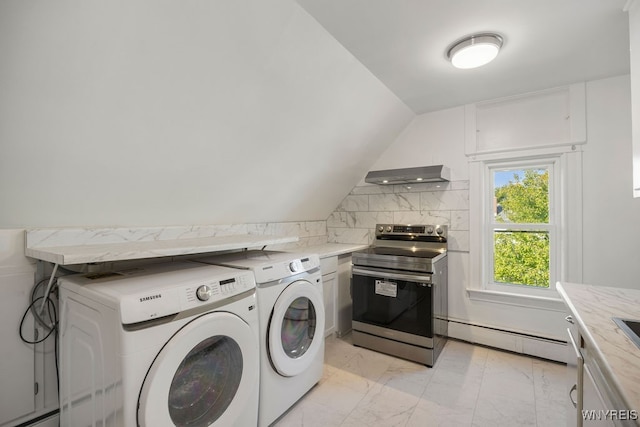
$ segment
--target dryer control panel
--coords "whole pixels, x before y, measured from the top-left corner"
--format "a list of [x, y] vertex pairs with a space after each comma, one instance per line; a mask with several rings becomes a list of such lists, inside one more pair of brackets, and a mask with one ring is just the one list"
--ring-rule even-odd
[[288, 278], [311, 271], [320, 267], [320, 260], [318, 254], [310, 253], [294, 253], [274, 251], [256, 250], [252, 250], [218, 256], [200, 258], [194, 260], [198, 262], [241, 269], [252, 270], [255, 274], [255, 279], [257, 283], [262, 284]]
[[150, 291], [127, 295], [120, 301], [121, 320], [123, 324], [132, 324], [176, 314], [188, 310], [210, 305], [214, 305], [229, 298], [255, 288], [255, 279], [253, 273], [249, 271], [236, 271], [232, 274], [221, 277], [215, 277], [169, 287], [154, 289]]
[[255, 275], [257, 283], [265, 283], [289, 277], [312, 270], [319, 267], [320, 263], [318, 255], [314, 254], [306, 255], [297, 258], [291, 258], [281, 261], [277, 260], [272, 263], [268, 263], [264, 265], [255, 268]]

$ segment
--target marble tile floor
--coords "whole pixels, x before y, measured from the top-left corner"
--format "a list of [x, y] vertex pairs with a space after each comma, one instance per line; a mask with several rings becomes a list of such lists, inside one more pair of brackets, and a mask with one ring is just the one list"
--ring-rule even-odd
[[449, 339], [436, 365], [432, 368], [365, 349], [352, 346], [349, 335], [341, 339], [330, 337], [326, 339], [324, 375], [320, 382], [275, 423], [275, 427], [328, 427], [332, 426], [351, 427], [370, 427], [491, 426], [529, 426], [550, 427], [566, 425], [565, 365]]

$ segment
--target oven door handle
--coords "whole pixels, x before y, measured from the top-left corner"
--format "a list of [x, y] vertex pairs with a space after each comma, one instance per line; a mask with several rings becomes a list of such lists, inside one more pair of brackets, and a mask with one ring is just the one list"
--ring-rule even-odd
[[393, 279], [403, 280], [413, 282], [422, 282], [431, 283], [431, 277], [429, 276], [409, 274], [396, 273], [392, 273], [384, 271], [372, 270], [367, 270], [354, 267], [351, 274], [372, 277], [379, 277]]

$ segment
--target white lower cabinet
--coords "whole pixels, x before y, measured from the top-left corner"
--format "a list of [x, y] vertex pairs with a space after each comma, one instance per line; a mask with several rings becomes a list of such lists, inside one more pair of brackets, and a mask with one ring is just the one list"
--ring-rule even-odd
[[567, 316], [566, 320], [571, 324], [568, 330], [567, 389], [568, 393], [567, 402], [567, 426], [571, 427], [592, 426], [604, 427], [609, 426], [637, 426], [634, 413], [624, 408], [619, 397], [613, 391], [601, 371], [593, 355], [593, 349], [589, 347], [583, 338], [581, 330], [574, 321], [572, 316]]
[[351, 253], [336, 256], [332, 256], [321, 258], [321, 270], [323, 282], [323, 293], [325, 305], [325, 337], [334, 333], [339, 337], [346, 335], [351, 331], [352, 317], [352, 304], [350, 287], [351, 269]]
[[323, 292], [325, 312], [325, 324], [324, 333], [325, 337], [333, 334], [336, 330], [336, 296], [335, 294], [337, 277], [337, 273], [333, 272], [322, 276], [323, 278]]
[[610, 419], [606, 419], [607, 410], [611, 409], [611, 405], [607, 405], [604, 397], [599, 389], [589, 364], [585, 363], [583, 366], [583, 407], [582, 418], [583, 426], [615, 426], [614, 422]]
[[321, 258], [321, 269], [323, 285], [323, 293], [325, 313], [325, 319], [324, 336], [326, 337], [336, 332], [337, 313], [336, 311], [337, 293], [336, 295], [337, 282], [338, 256], [331, 256], [333, 257]]
[[336, 330], [336, 336], [341, 337], [351, 332], [352, 328], [352, 307], [351, 284], [351, 269], [352, 265], [351, 260], [351, 253], [338, 256], [338, 261], [336, 287], [336, 312], [337, 317]]

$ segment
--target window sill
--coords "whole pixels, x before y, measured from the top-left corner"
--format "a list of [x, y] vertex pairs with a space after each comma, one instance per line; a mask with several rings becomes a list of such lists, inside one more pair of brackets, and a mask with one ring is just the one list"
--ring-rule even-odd
[[567, 310], [566, 306], [562, 299], [558, 298], [544, 297], [519, 294], [495, 291], [467, 288], [467, 294], [471, 300], [475, 300], [510, 305], [529, 308], [535, 308], [553, 311], [563, 312]]

